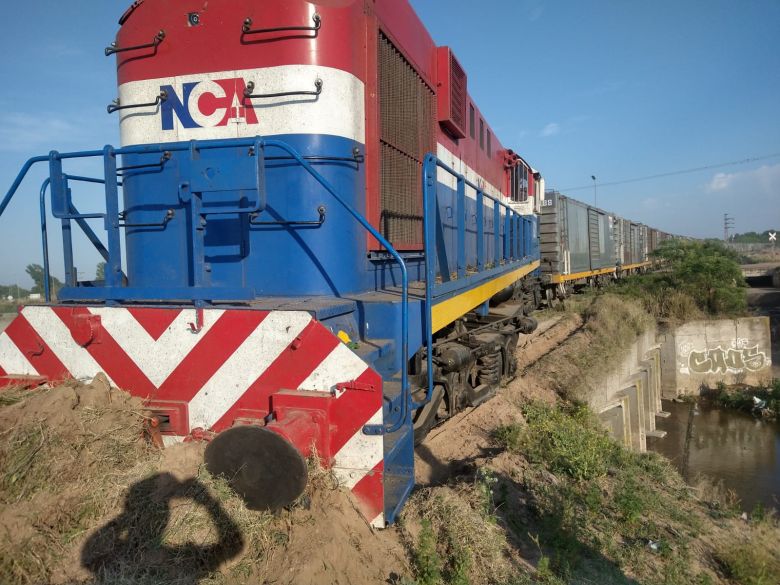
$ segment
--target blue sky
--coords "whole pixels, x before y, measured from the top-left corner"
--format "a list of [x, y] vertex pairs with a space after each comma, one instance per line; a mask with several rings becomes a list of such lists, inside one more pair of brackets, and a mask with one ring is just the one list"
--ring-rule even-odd
[[[546, 176], [548, 186], [564, 190], [575, 197], [592, 202], [591, 174], [604, 183], [780, 153], [780, 2], [773, 0], [692, 0], [680, 1], [604, 0], [587, 2], [571, 0], [411, 0], [438, 44], [451, 46], [469, 74], [469, 89], [504, 144], [518, 151]], [[4, 13], [4, 33], [0, 38], [0, 76], [0, 191], [4, 192], [27, 157], [56, 150], [90, 149], [118, 141], [116, 117], [105, 114], [105, 106], [116, 96], [114, 59], [103, 57], [103, 48], [115, 37], [117, 19], [131, 0], [81, 0], [78, 10], [61, 1], [41, 0], [16, 4]], [[722, 235], [722, 216], [726, 211], [735, 218], [737, 232], [780, 227], [780, 156], [755, 162], [653, 180], [598, 188], [599, 206], [668, 231], [700, 237]], [[35, 174], [0, 220], [0, 283], [31, 284], [24, 273], [25, 264], [40, 261], [36, 192], [44, 175]], [[98, 257], [80, 244], [76, 253], [83, 276], [92, 276]], [[54, 273], [62, 278], [61, 257], [52, 254]]]

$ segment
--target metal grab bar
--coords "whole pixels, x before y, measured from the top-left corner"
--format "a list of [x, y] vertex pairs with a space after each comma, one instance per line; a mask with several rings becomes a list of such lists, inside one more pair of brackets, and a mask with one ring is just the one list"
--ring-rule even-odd
[[317, 33], [321, 27], [322, 23], [322, 19], [318, 13], [314, 13], [311, 18], [314, 22], [314, 26], [293, 26], [259, 29], [250, 29], [253, 21], [250, 17], [245, 18], [242, 25], [242, 35], [292, 31], [309, 31]]
[[145, 44], [121, 48], [117, 47], [116, 42], [112, 42], [109, 46], [104, 49], [105, 57], [117, 53], [147, 48], [153, 48], [156, 50], [157, 46], [165, 39], [166, 34], [164, 30], [160, 30], [153, 39], [152, 42]]
[[107, 106], [107, 113], [111, 114], [118, 111], [126, 109], [131, 109], [145, 107], [157, 106], [168, 99], [168, 91], [162, 90], [153, 102], [141, 103], [135, 104], [121, 105], [119, 98], [115, 99], [112, 103]]
[[314, 91], [305, 90], [281, 92], [265, 94], [253, 94], [255, 84], [253, 81], [249, 81], [246, 85], [244, 92], [244, 99], [287, 97], [288, 96], [318, 96], [322, 93], [323, 83], [321, 79], [317, 78], [314, 83], [315, 89]]

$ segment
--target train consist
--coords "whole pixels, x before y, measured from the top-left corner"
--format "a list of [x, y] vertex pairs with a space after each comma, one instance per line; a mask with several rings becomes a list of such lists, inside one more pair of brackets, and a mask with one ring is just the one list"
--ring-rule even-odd
[[622, 276], [647, 269], [650, 265], [649, 256], [661, 242], [671, 238], [670, 234], [621, 217], [570, 198], [556, 191], [546, 191], [541, 202], [539, 218], [540, 226], [541, 272], [547, 299], [562, 298], [576, 285], [597, 285], [609, 279], [616, 279]]
[[[501, 143], [468, 92], [468, 77], [450, 47], [436, 45], [406, 0], [135, 1], [121, 18], [119, 33], [104, 52], [117, 62], [118, 98], [101, 114], [118, 116], [122, 145], [69, 153], [54, 152], [29, 159], [0, 204], [1, 216], [33, 165], [46, 165], [50, 175], [39, 189], [46, 304], [25, 307], [0, 337], [0, 385], [89, 378], [103, 371], [115, 385], [146, 400], [151, 433], [166, 444], [191, 440], [207, 440], [206, 463], [212, 472], [225, 474], [253, 508], [274, 509], [294, 501], [306, 485], [306, 458], [315, 454], [355, 496], [366, 519], [376, 527], [394, 521], [414, 484], [414, 444], [435, 424], [494, 395], [514, 373], [517, 337], [536, 328], [529, 313], [556, 290], [647, 266], [647, 254], [661, 234], [556, 194], [544, 194], [544, 178], [511, 148]], [[71, 237], [79, 229], [106, 261], [104, 280], [79, 281]], [[49, 288], [49, 215], [61, 226], [65, 285], [54, 298]], [[72, 173], [74, 160], [100, 160], [102, 176], [88, 177]], [[105, 195], [98, 210], [83, 189], [86, 182], [102, 187]]]

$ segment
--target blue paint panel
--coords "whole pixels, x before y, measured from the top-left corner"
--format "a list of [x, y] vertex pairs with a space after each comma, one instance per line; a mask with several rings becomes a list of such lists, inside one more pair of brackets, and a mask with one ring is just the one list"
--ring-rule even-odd
[[[252, 225], [248, 211], [257, 206], [257, 192], [248, 188], [258, 158], [248, 156], [245, 148], [199, 151], [193, 159], [190, 152], [174, 152], [162, 167], [129, 172], [125, 179], [125, 200], [128, 223], [157, 223], [167, 210], [174, 209], [175, 217], [164, 227], [127, 229], [128, 280], [133, 287], [155, 289], [164, 281], [170, 286], [183, 287], [200, 283], [206, 287], [250, 288], [261, 296], [324, 295], [342, 295], [367, 290], [370, 285], [365, 250], [365, 232], [341, 206], [297, 164], [289, 159], [275, 160], [287, 155], [279, 149], [267, 148], [265, 170], [267, 197], [266, 208], [255, 221], [313, 221], [318, 219], [318, 206], [326, 206], [326, 220], [322, 226]], [[316, 162], [315, 167], [359, 213], [365, 213], [364, 168], [356, 162]], [[315, 135], [278, 136], [305, 155], [350, 157], [353, 149], [363, 146], [343, 138]], [[123, 166], [153, 164], [160, 155], [137, 154], [124, 156]], [[197, 210], [238, 209], [248, 212], [207, 215], [203, 226]]]

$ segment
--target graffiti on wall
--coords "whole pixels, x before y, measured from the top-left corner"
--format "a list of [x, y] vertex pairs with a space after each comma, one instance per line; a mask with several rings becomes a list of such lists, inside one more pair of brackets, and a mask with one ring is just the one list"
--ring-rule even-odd
[[731, 347], [724, 348], [720, 345], [714, 348], [695, 349], [692, 343], [685, 343], [680, 345], [678, 355], [683, 358], [681, 366], [681, 373], [706, 374], [716, 374], [757, 372], [771, 365], [771, 359], [765, 352], [760, 350], [759, 345], [751, 345], [748, 339], [741, 338], [732, 341]]

